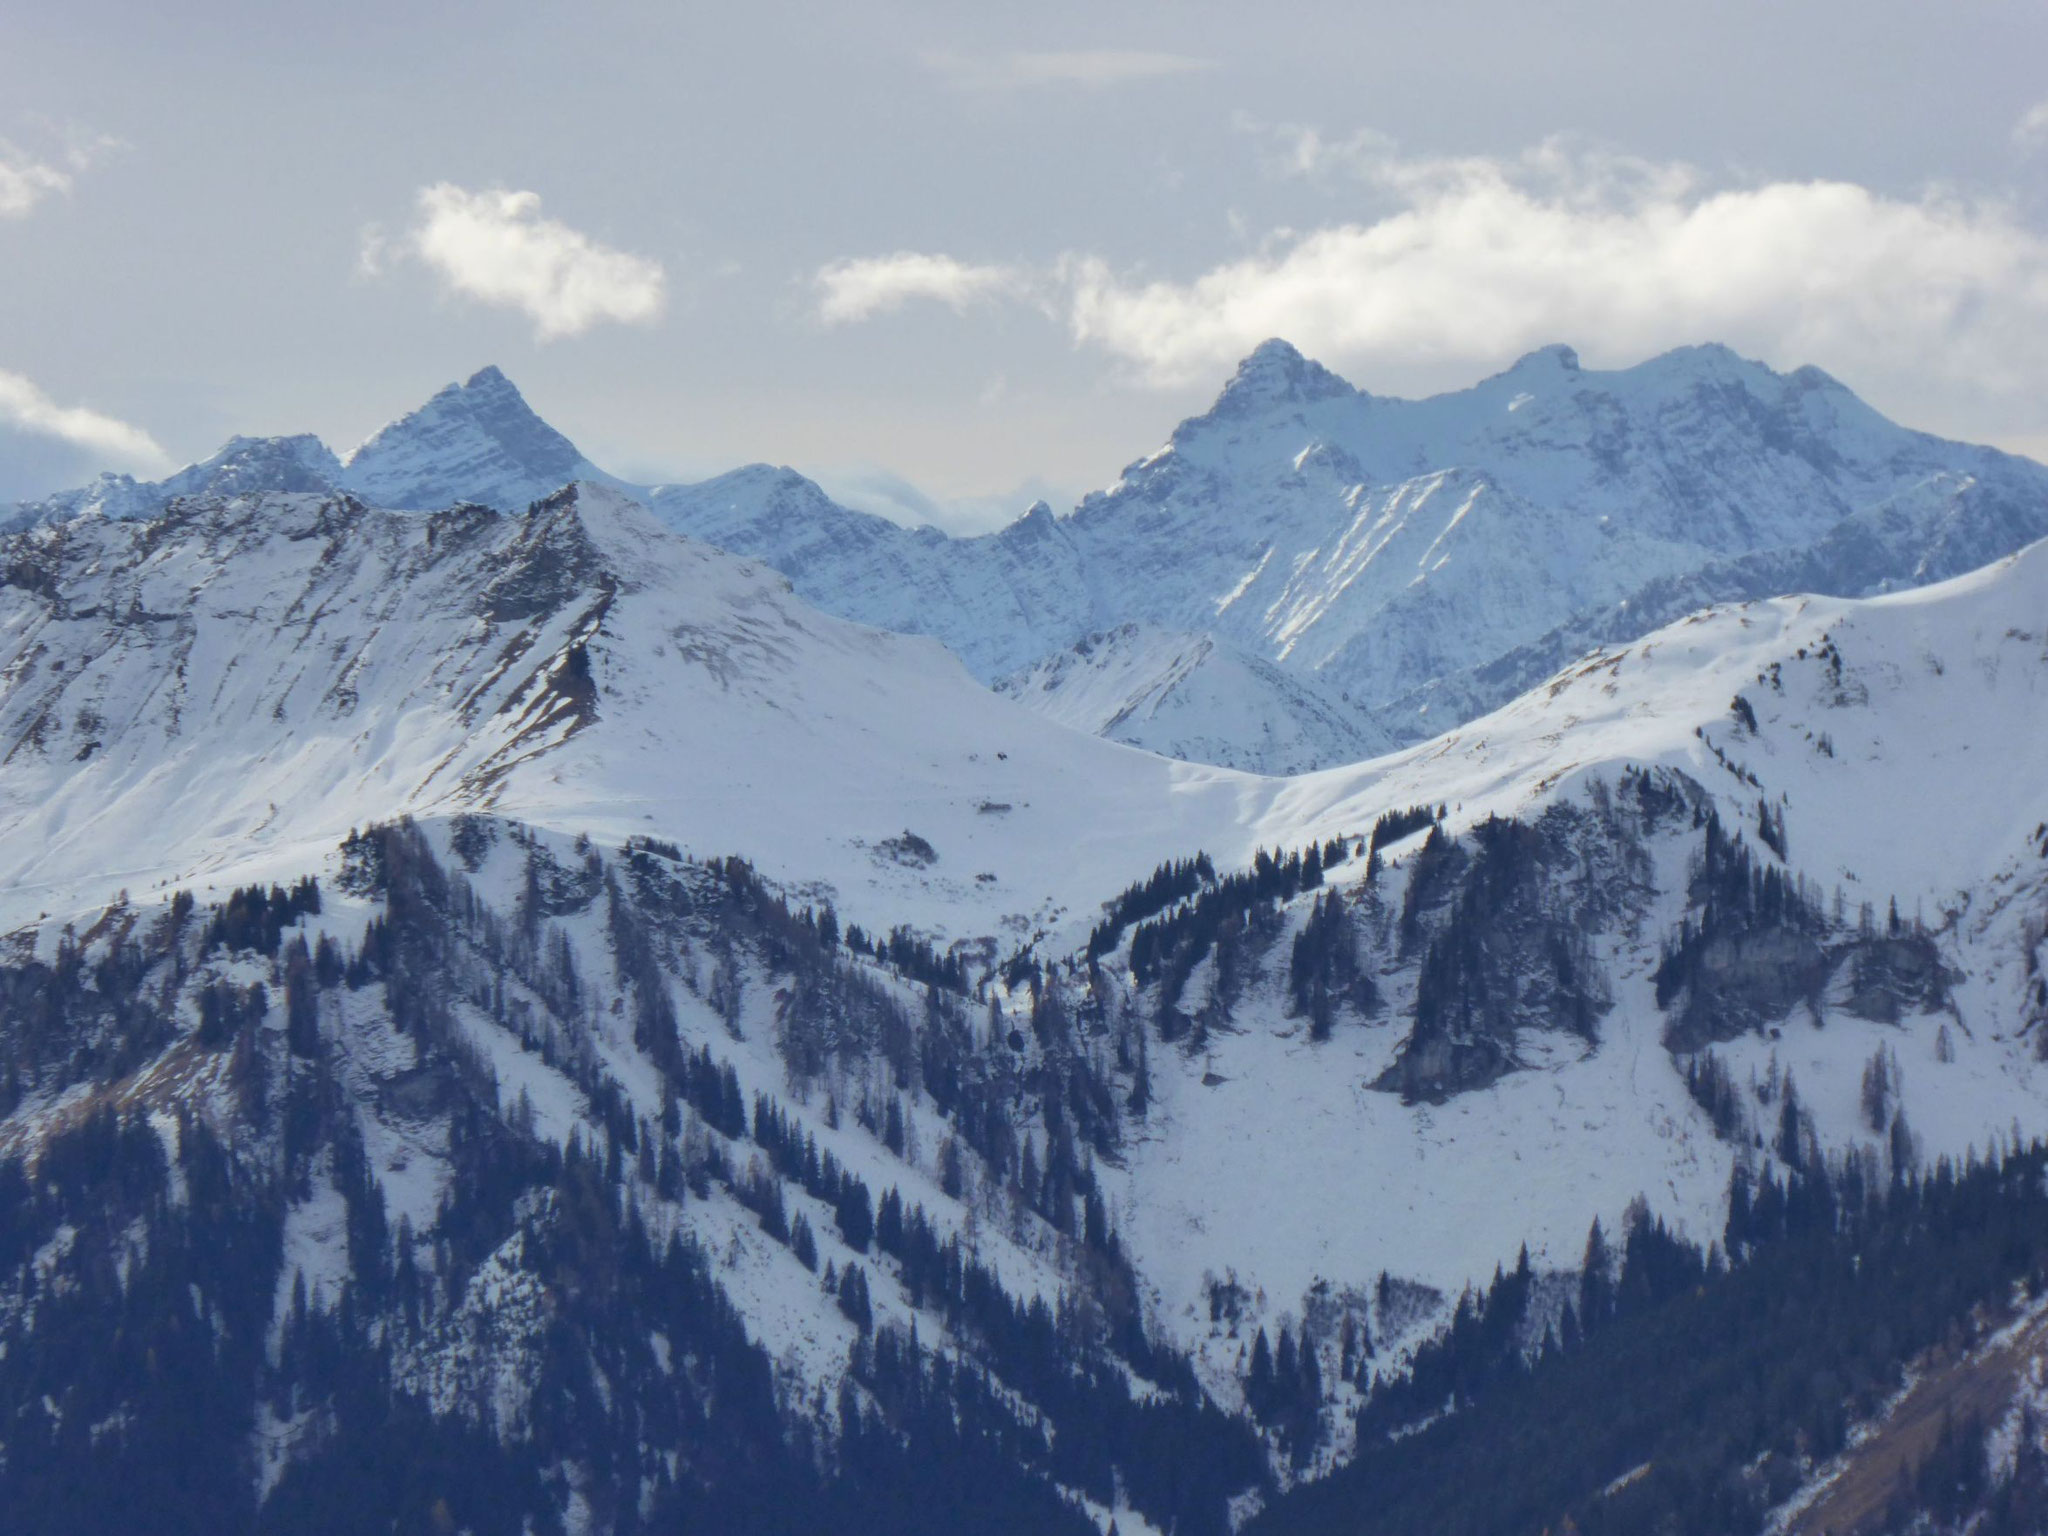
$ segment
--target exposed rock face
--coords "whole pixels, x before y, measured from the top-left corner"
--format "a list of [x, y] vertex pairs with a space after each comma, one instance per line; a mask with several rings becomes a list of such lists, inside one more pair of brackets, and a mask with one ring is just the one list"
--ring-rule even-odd
[[1604, 814], [1556, 806], [1533, 824], [1494, 819], [1475, 828], [1468, 846], [1435, 833], [1413, 858], [1400, 921], [1401, 952], [1414, 960], [1413, 1027], [1393, 1062], [1373, 1085], [1412, 1101], [1442, 1102], [1454, 1095], [1484, 1087], [1520, 1065], [1534, 1035], [1565, 1036], [1581, 1051], [1597, 1045], [1599, 1020], [1613, 1002], [1612, 987], [1595, 952], [1595, 940], [1638, 912], [1653, 889], [1646, 837], [1655, 823], [1638, 802], [1610, 803]]

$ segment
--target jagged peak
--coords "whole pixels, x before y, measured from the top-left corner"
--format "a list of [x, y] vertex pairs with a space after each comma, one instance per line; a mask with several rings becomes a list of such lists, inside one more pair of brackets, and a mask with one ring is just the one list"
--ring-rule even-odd
[[348, 484], [382, 505], [427, 509], [467, 498], [511, 511], [575, 478], [603, 477], [570, 440], [535, 413], [513, 383], [496, 366], [486, 366], [463, 383], [445, 386], [423, 405], [386, 425], [356, 448], [344, 461]]
[[1540, 372], [1576, 374], [1582, 370], [1579, 355], [1573, 347], [1562, 343], [1552, 343], [1528, 352], [1516, 361], [1506, 372], [1511, 375], [1523, 375]]
[[1015, 521], [1011, 526], [1017, 529], [1037, 533], [1050, 531], [1057, 522], [1057, 516], [1048, 502], [1041, 498], [1033, 502]]
[[215, 454], [184, 469], [160, 484], [165, 497], [206, 493], [233, 494], [268, 492], [323, 493], [338, 487], [342, 465], [322, 439], [312, 434], [258, 437], [237, 434], [229, 439]]
[[347, 456], [351, 466], [368, 453], [418, 424], [456, 413], [472, 416], [491, 436], [504, 440], [508, 427], [537, 432], [567, 445], [567, 440], [534, 412], [517, 386], [495, 365], [486, 365], [461, 382], [451, 382], [434, 393], [423, 405], [394, 419], [369, 437]]
[[1242, 362], [1218, 398], [1212, 416], [1281, 403], [1300, 403], [1355, 394], [1352, 386], [1320, 364], [1304, 356], [1292, 343], [1278, 337], [1260, 343]]

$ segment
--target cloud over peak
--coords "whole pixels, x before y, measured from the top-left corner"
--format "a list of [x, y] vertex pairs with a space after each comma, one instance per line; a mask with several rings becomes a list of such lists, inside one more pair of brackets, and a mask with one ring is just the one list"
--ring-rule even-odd
[[[1306, 230], [1276, 230], [1244, 252], [1186, 278], [1136, 277], [1097, 253], [1067, 253], [1029, 274], [935, 256], [945, 270], [990, 273], [973, 292], [983, 298], [1028, 291], [1053, 307], [1075, 342], [1113, 355], [1150, 383], [1175, 386], [1215, 376], [1268, 336], [1281, 335], [1338, 364], [1490, 364], [1564, 335], [1610, 357], [1633, 357], [1705, 337], [1772, 358], [1810, 362], [1871, 379], [1941, 379], [1958, 394], [2048, 389], [2048, 239], [2026, 226], [2008, 203], [1932, 191], [1905, 198], [1830, 179], [1719, 185], [1695, 167], [1592, 150], [1554, 139], [1515, 156], [1416, 156], [1377, 133], [1331, 141], [1309, 130], [1252, 127], [1267, 139], [1270, 170], [1328, 181], [1356, 213]], [[864, 319], [938, 292], [906, 281], [885, 302], [841, 305], [837, 319]], [[892, 271], [915, 272], [919, 257], [886, 257]], [[863, 271], [857, 260], [826, 271]]]
[[608, 247], [560, 221], [542, 216], [540, 195], [532, 191], [493, 189], [474, 191], [443, 181], [421, 189], [416, 198], [416, 221], [398, 242], [388, 242], [375, 230], [365, 236], [359, 268], [372, 276], [394, 255], [419, 261], [437, 275], [446, 291], [527, 315], [542, 341], [579, 335], [602, 323], [649, 324], [661, 315], [665, 302], [665, 273], [659, 261]]

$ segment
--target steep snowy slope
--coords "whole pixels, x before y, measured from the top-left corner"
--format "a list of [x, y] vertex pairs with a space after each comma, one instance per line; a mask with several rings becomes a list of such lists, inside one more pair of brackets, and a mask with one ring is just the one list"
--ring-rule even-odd
[[1715, 561], [1692, 571], [1650, 582], [1607, 609], [1580, 616], [1537, 639], [1483, 665], [1433, 679], [1387, 708], [1386, 719], [1404, 736], [1421, 735], [1504, 704], [1595, 647], [1618, 645], [1714, 603], [1740, 602], [1799, 592], [1870, 594], [1933, 583], [1982, 567], [2042, 535], [2040, 506], [1972, 476], [1943, 473], [1840, 521], [1816, 543]]
[[462, 509], [429, 517], [373, 511], [343, 497], [192, 500], [151, 524], [86, 520], [33, 530], [8, 542], [1, 595], [0, 844], [10, 872], [0, 924], [103, 901], [119, 886], [181, 881], [264, 858], [296, 869], [355, 825], [434, 807], [498, 810], [576, 834], [659, 834], [707, 855], [739, 849], [788, 880], [827, 882], [850, 915], [960, 936], [1021, 934], [1185, 846], [1248, 855], [1241, 803], [1266, 793], [1258, 782], [1166, 761], [1065, 730], [983, 690], [937, 645], [829, 620], [793, 599], [778, 574], [666, 533], [617, 494], [584, 484], [559, 494], [529, 518]]
[[1181, 759], [1282, 776], [1364, 759], [1385, 751], [1392, 743], [1356, 707], [1301, 678], [1206, 635], [1175, 634], [1132, 623], [1092, 637], [996, 684], [997, 691], [1066, 726]]
[[[1542, 902], [1588, 936], [1598, 1023], [1584, 1036], [1533, 1002], [1509, 1008], [1523, 1023], [1499, 1039], [1506, 1070], [1405, 1104], [1386, 1089], [1415, 1042], [1417, 951], [1405, 939], [1420, 838], [1397, 844], [1386, 876], [1369, 886], [1354, 861], [1329, 877], [1347, 896], [1378, 1001], [1318, 1042], [1288, 995], [1287, 941], [1300, 931], [1306, 900], [1262, 961], [1239, 954], [1232, 1002], [1195, 1051], [1153, 1053], [1155, 1106], [1124, 1185], [1135, 1241], [1167, 1312], [1210, 1341], [1208, 1359], [1235, 1360], [1249, 1328], [1212, 1321], [1218, 1283], [1263, 1293], [1267, 1320], [1301, 1317], [1387, 1270], [1452, 1294], [1527, 1243], [1539, 1266], [1574, 1267], [1593, 1213], [1615, 1230], [1635, 1196], [1702, 1242], [1719, 1233], [1729, 1172], [1750, 1134], [1722, 1140], [1672, 1054], [1702, 1049], [1719, 1059], [1757, 1133], [1776, 1126], [1770, 1086], [1792, 1077], [1822, 1148], [1887, 1150], [1860, 1097], [1872, 1058], [1889, 1052], [1895, 1097], [1922, 1155], [1959, 1157], [2013, 1135], [2048, 1135], [2043, 933], [2048, 931], [2048, 784], [2037, 771], [2048, 742], [2048, 544], [2017, 557], [1935, 588], [1862, 602], [1797, 598], [1712, 611], [1583, 662], [1507, 708], [1380, 763], [1292, 780], [1272, 813], [1311, 833], [1367, 826], [1386, 806], [1446, 802], [1453, 830], [1499, 815], [1535, 828], [1554, 817], [1561, 865]], [[1817, 938], [1732, 940], [1710, 953], [1723, 983], [1697, 1011], [1660, 993], [1653, 975], [1672, 951], [1701, 853], [1699, 821], [1708, 811], [1813, 897]], [[1493, 920], [1485, 970], [1516, 992], [1526, 963]], [[1329, 1182], [1348, 1218], [1331, 1220], [1328, 1201], [1275, 1201], [1306, 1170]], [[1684, 798], [1657, 814], [1633, 787], [1661, 776]], [[1181, 1009], [1198, 1016], [1217, 983], [1198, 966]], [[1767, 849], [1759, 827], [1764, 804], [1790, 862]]]

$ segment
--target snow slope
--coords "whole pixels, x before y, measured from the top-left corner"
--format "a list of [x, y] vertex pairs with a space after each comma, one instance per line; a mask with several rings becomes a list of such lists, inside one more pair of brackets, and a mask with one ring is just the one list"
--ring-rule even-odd
[[1282, 776], [1364, 759], [1385, 751], [1392, 743], [1358, 708], [1304, 679], [1207, 635], [1173, 634], [1133, 623], [1093, 636], [997, 683], [995, 690], [1062, 724], [1172, 757]]
[[742, 851], [780, 879], [828, 884], [849, 915], [885, 929], [899, 921], [953, 936], [1011, 934], [1013, 941], [1186, 846], [1249, 856], [1247, 806], [1271, 795], [1263, 781], [1150, 756], [1057, 727], [980, 687], [937, 645], [831, 620], [795, 600], [778, 574], [668, 533], [615, 493], [583, 484], [517, 519], [469, 508], [429, 517], [374, 511], [343, 498], [300, 496], [187, 501], [153, 524], [86, 520], [37, 529], [10, 540], [0, 601], [0, 848], [8, 869], [0, 925], [105, 901], [118, 887], [229, 877], [252, 862], [304, 868], [352, 827], [407, 812], [488, 808], [572, 833], [661, 835], [705, 855]]
[[[1506, 708], [1388, 759], [1288, 781], [1267, 817], [1310, 832], [1363, 827], [1386, 805], [1447, 801], [1454, 829], [1494, 814], [1531, 818], [1549, 804], [1603, 805], [1629, 763], [1686, 774], [1754, 845], [1759, 800], [1783, 810], [1791, 869], [1840, 899], [1847, 929], [1866, 903], [1881, 927], [1890, 908], [1923, 919], [1955, 981], [1947, 1008], [1877, 1023], [1844, 1006], [1838, 975], [1825, 1006], [1715, 1046], [1762, 1129], [1775, 1112], [1755, 1089], [1791, 1073], [1824, 1148], [1884, 1147], [1859, 1113], [1861, 1071], [1880, 1049], [1895, 1055], [1900, 1102], [1927, 1158], [2048, 1134], [2048, 1072], [2036, 1044], [2048, 1013], [2037, 979], [2048, 960], [2048, 779], [2048, 544], [2017, 556], [1940, 586], [1869, 600], [1790, 598], [1701, 612], [1627, 647], [1591, 655]], [[1718, 1234], [1735, 1150], [1717, 1138], [1670, 1055], [1649, 978], [1681, 908], [1691, 838], [1656, 847], [1656, 900], [1598, 942], [1615, 991], [1592, 1050], [1565, 1036], [1529, 1041], [1525, 1069], [1442, 1105], [1408, 1104], [1368, 1087], [1401, 1045], [1401, 1018], [1357, 1023], [1319, 1046], [1284, 1008], [1283, 973], [1255, 981], [1230, 1030], [1212, 1034], [1196, 1056], [1155, 1052], [1157, 1108], [1130, 1165], [1124, 1206], [1166, 1313], [1207, 1343], [1211, 1361], [1234, 1360], [1250, 1334], [1210, 1324], [1208, 1282], [1230, 1275], [1262, 1295], [1268, 1329], [1284, 1313], [1299, 1322], [1311, 1286], [1363, 1287], [1384, 1268], [1454, 1293], [1528, 1242], [1539, 1266], [1575, 1267], [1591, 1215], [1615, 1227], [1635, 1195], [1703, 1242]], [[1274, 1199], [1309, 1178], [1317, 1199]], [[1397, 891], [1414, 844], [1406, 844], [1390, 872]], [[1758, 723], [1753, 731], [1730, 707], [1739, 693]]]

